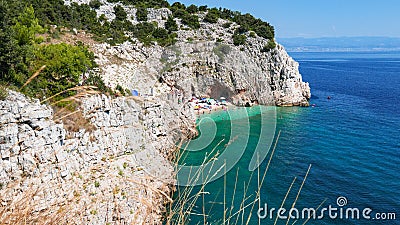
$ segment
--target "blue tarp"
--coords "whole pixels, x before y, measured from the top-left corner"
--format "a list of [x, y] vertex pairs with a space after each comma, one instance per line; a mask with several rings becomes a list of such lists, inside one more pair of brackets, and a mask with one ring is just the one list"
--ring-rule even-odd
[[139, 94], [137, 90], [133, 90], [131, 91], [132, 95], [133, 96], [139, 96]]

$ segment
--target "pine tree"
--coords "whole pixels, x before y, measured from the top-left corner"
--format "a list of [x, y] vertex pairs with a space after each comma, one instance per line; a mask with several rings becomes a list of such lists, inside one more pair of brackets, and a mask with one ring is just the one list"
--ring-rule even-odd
[[166, 22], [165, 25], [165, 29], [166, 29], [170, 32], [176, 31], [178, 30], [178, 26], [176, 22], [173, 17], [169, 17]]

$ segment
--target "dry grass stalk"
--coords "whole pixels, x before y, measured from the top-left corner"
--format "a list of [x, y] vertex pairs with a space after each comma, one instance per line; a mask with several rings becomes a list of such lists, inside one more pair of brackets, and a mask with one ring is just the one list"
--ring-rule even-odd
[[49, 97], [45, 99], [40, 102], [42, 104], [64, 93], [71, 91], [76, 91], [81, 92], [76, 96], [82, 97], [86, 96], [83, 94], [89, 94], [87, 95], [93, 94], [100, 93], [98, 92], [93, 91], [98, 88], [94, 86], [76, 86], [63, 91], [57, 93], [52, 96]]
[[40, 69], [33, 74], [24, 84], [20, 89], [21, 90], [31, 82], [32, 82], [32, 80], [36, 78], [46, 67], [46, 65], [43, 65]]
[[[284, 208], [283, 207], [290, 192], [297, 178], [298, 177], [295, 177], [292, 182], [288, 190], [287, 191], [285, 196], [280, 206], [280, 208]], [[276, 225], [277, 221], [278, 221], [278, 217], [277, 216], [274, 222], [274, 225]]]
[[[190, 215], [197, 214], [193, 212], [193, 210], [199, 198], [208, 192], [204, 192], [205, 185], [204, 183], [200, 188], [200, 191], [192, 196], [191, 195], [194, 189], [194, 185], [184, 188], [184, 192], [181, 192], [181, 189], [178, 185], [177, 190], [179, 198], [175, 199], [175, 204], [170, 204], [169, 209], [169, 214], [166, 219], [166, 225], [175, 225], [185, 224], [188, 220]], [[212, 179], [215, 174], [210, 174], [209, 170], [204, 179], [204, 171], [199, 169], [196, 173], [188, 175], [190, 176], [189, 182], [194, 184], [201, 179], [207, 181]], [[211, 162], [212, 168], [215, 162], [214, 157], [210, 157], [214, 153], [221, 141], [213, 150], [210, 154], [207, 155], [203, 161], [203, 165], [204, 164]], [[178, 162], [182, 159], [183, 152], [176, 151], [178, 155], [176, 158], [176, 166], [178, 166]], [[205, 222], [206, 214], [203, 208], [203, 213], [197, 215], [205, 216], [204, 217]], [[176, 149], [180, 149], [179, 147]]]
[[[156, 188], [154, 188], [142, 182], [137, 181], [132, 179], [129, 179], [127, 180], [133, 183], [135, 183], [139, 185], [144, 186], [149, 189], [164, 196], [171, 204], [173, 202], [172, 198], [167, 194], [164, 192]], [[147, 177], [148, 179], [152, 179], [153, 178]], [[145, 177], [144, 177], [145, 179], [147, 178]]]
[[[253, 173], [250, 174], [249, 182], [243, 182], [243, 189], [244, 191], [242, 200], [238, 210], [234, 213], [234, 205], [238, 180], [239, 168], [237, 169], [231, 204], [229, 209], [226, 208], [226, 176], [224, 179], [224, 201], [222, 204], [224, 205], [223, 220], [220, 224], [244, 224], [249, 225], [251, 221], [252, 212], [257, 202], [260, 206], [260, 194], [261, 188], [264, 182], [278, 143], [282, 131], [279, 131], [272, 151], [262, 177], [261, 177], [258, 169], [258, 178], [257, 182], [258, 186], [255, 199], [248, 202], [253, 196], [247, 194], [249, 190], [250, 180], [252, 180]], [[207, 192], [205, 190], [205, 185], [202, 185], [200, 189], [197, 193], [193, 194], [193, 187], [186, 187], [182, 193], [178, 186], [178, 197], [175, 201], [175, 209], [171, 204], [170, 206], [166, 224], [169, 225], [179, 225], [188, 223], [189, 215], [203, 216], [203, 224], [209, 224], [204, 208], [205, 207], [204, 196]], [[310, 164], [292, 207], [294, 207], [298, 199], [302, 189], [305, 183], [311, 168]], [[194, 207], [201, 195], [203, 199], [202, 213], [193, 212]], [[288, 190], [282, 202], [282, 208], [297, 178], [295, 177]], [[199, 174], [194, 174], [193, 183], [199, 179]], [[250, 209], [250, 212], [245, 221], [245, 210]], [[178, 163], [182, 157], [182, 153], [176, 157]], [[257, 223], [261, 223], [260, 218]], [[323, 202], [318, 206], [321, 207]], [[277, 220], [273, 222], [276, 224]], [[309, 221], [307, 220], [303, 225]], [[213, 154], [209, 154], [208, 157]], [[202, 174], [205, 171], [201, 171]], [[294, 221], [295, 224], [298, 221]]]
[[[71, 108], [75, 108], [76, 106], [80, 105], [82, 98], [99, 93], [100, 92], [93, 90], [97, 87], [91, 86], [82, 86], [78, 87], [75, 87], [62, 92], [60, 92], [42, 101], [43, 102], [50, 101], [55, 97], [59, 95], [68, 91], [78, 91], [78, 93], [72, 96], [57, 101], [50, 104], [51, 106], [55, 107], [54, 120], [55, 122], [62, 121], [66, 130], [72, 132], [77, 132], [82, 129], [84, 129], [89, 132], [90, 132], [96, 129], [96, 127], [90, 123], [90, 122], [83, 114], [81, 110], [71, 111]], [[68, 104], [62, 108], [56, 107], [56, 105], [63, 102], [67, 102]]]
[[[317, 212], [327, 200], [327, 198], [325, 198], [319, 205], [316, 209]], [[305, 225], [307, 222], [308, 224], [308, 222], [312, 217], [311, 216], [308, 218], [307, 219], [302, 225]]]
[[0, 225], [15, 225], [38, 224], [63, 224], [61, 225], [73, 224], [70, 218], [75, 218], [78, 209], [64, 203], [61, 203], [57, 205], [51, 205], [44, 209], [42, 209], [41, 205], [35, 200], [35, 196], [41, 191], [37, 188], [30, 187], [29, 189], [21, 193], [19, 196], [12, 199], [11, 202], [4, 202], [0, 207]]
[[62, 121], [65, 129], [68, 131], [73, 132], [79, 132], [81, 129], [85, 129], [87, 132], [91, 132], [97, 129], [96, 128], [93, 124], [91, 124], [89, 120], [84, 117], [83, 113], [79, 110], [73, 111], [72, 113], [69, 109], [65, 109], [62, 111], [57, 113], [57, 117], [59, 117], [54, 120], [57, 121]]
[[[308, 168], [307, 172], [300, 187], [295, 199], [295, 200], [292, 205], [292, 208], [294, 208], [296, 204], [301, 192], [305, 182], [307, 178], [310, 171], [312, 165], [310, 164]], [[289, 223], [290, 219], [290, 217], [288, 217], [288, 221], [287, 219], [286, 225]]]
[[[281, 134], [281, 131], [279, 131], [271, 154], [265, 170], [263, 176], [261, 180], [262, 181], [258, 183], [258, 188], [256, 196], [256, 199], [259, 203], [260, 194], [262, 185], [263, 185], [266, 175], [268, 171], [273, 157]], [[248, 225], [250, 221], [252, 214], [253, 213], [250, 213], [247, 220], [246, 225]], [[251, 209], [250, 211], [253, 211], [254, 207], [255, 204], [254, 204]], [[258, 175], [258, 179], [259, 181], [259, 177]], [[260, 223], [260, 220], [259, 221]]]

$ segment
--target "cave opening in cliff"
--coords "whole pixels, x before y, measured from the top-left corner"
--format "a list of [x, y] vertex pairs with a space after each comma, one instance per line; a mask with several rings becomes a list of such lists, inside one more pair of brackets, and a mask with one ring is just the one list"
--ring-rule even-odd
[[232, 98], [235, 94], [229, 87], [221, 83], [220, 81], [216, 80], [215, 79], [215, 83], [210, 87], [209, 94], [210, 97], [215, 99], [219, 99], [222, 97], [226, 98], [226, 100], [231, 101]]

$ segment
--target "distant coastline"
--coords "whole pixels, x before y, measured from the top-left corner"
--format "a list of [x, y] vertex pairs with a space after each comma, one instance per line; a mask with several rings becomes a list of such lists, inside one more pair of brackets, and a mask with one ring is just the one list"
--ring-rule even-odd
[[296, 37], [292, 38], [276, 38], [285, 48], [289, 52], [393, 52], [400, 51], [400, 38], [394, 37], [333, 37], [311, 38]]

